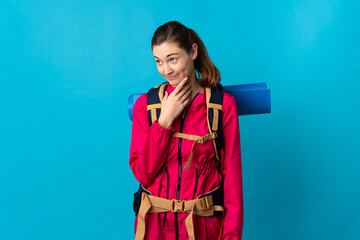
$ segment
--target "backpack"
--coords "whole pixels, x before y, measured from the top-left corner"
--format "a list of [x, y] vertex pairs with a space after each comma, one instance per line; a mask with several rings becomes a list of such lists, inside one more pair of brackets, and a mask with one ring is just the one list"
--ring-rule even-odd
[[[210, 88], [206, 88], [207, 115], [207, 120], [210, 133], [215, 133], [216, 137], [213, 139], [216, 156], [218, 163], [218, 169], [222, 175], [223, 168], [224, 148], [223, 128], [222, 121], [223, 95], [224, 88], [219, 83], [217, 87]], [[149, 120], [149, 126], [151, 126], [155, 120], [159, 118], [161, 110], [161, 105], [168, 82], [164, 82], [162, 84], [150, 89], [147, 94], [147, 108]]]
[[[217, 136], [214, 138], [212, 138], [216, 155], [218, 162], [218, 169], [221, 174], [223, 173], [224, 146], [223, 131], [222, 118], [223, 96], [224, 88], [220, 84], [215, 88], [206, 88], [207, 115], [207, 119], [210, 135]], [[169, 83], [165, 82], [163, 84], [156, 86], [148, 91], [147, 96], [147, 107], [149, 122], [149, 126], [152, 126], [153, 122], [159, 118], [161, 111], [161, 102], [163, 99], [166, 88]], [[140, 184], [138, 191], [134, 193], [134, 197], [133, 208], [136, 216], [138, 214], [141, 203], [141, 196], [143, 192], [150, 194], [144, 187]], [[212, 196], [215, 201], [217, 205], [223, 206], [223, 189], [221, 185], [216, 191], [212, 191]], [[222, 212], [216, 212], [215, 210], [214, 215], [223, 214]]]

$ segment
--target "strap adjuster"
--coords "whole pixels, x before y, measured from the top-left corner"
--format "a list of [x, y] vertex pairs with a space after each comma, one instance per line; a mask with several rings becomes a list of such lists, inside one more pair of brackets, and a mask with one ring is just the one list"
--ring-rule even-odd
[[201, 205], [203, 209], [203, 210], [207, 210], [210, 209], [210, 205], [208, 200], [208, 196], [207, 196], [203, 198], [201, 198]]
[[172, 202], [172, 208], [171, 212], [184, 212], [185, 206], [185, 200], [181, 200], [183, 201], [173, 199]]

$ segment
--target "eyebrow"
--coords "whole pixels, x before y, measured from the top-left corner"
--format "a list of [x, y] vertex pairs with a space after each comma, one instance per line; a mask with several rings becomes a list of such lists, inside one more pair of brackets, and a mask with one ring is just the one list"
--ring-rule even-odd
[[[166, 58], [172, 55], [181, 55], [178, 53], [170, 53], [172, 54], [168, 54], [166, 57]], [[159, 58], [156, 56], [154, 56], [154, 58]]]

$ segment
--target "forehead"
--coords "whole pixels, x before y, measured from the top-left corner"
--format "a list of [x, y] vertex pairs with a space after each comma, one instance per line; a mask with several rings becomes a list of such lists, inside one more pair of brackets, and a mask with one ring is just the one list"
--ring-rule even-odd
[[174, 53], [179, 53], [180, 55], [185, 52], [184, 51], [183, 49], [179, 48], [177, 43], [169, 42], [165, 42], [159, 45], [154, 45], [153, 47], [153, 51], [154, 57], [162, 58], [166, 58], [167, 55]]

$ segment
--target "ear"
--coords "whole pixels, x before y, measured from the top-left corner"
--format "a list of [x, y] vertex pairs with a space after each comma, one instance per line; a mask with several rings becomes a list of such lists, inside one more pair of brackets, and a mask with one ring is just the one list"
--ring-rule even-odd
[[195, 43], [193, 43], [192, 46], [191, 54], [192, 56], [192, 60], [195, 60], [198, 54], [198, 45]]

